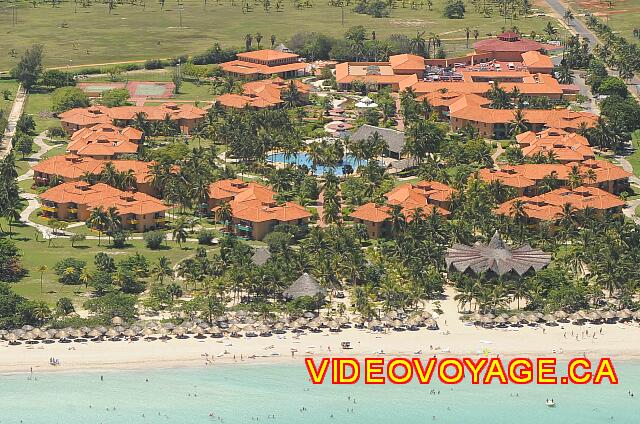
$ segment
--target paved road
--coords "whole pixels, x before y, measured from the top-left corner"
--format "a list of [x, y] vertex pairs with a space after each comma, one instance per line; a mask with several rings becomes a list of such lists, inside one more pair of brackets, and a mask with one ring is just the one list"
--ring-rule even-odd
[[17, 178], [18, 181], [23, 181], [28, 179], [32, 177], [34, 173], [32, 167], [36, 165], [45, 153], [54, 148], [55, 147], [48, 144], [43, 140], [47, 139], [47, 132], [45, 131], [34, 137], [34, 144], [38, 147], [38, 151], [27, 158], [30, 160], [30, 169], [26, 172]]
[[17, 123], [22, 113], [26, 99], [26, 90], [20, 85], [17, 91], [10, 114], [9, 114], [7, 127], [0, 141], [0, 159], [4, 158], [12, 149], [12, 139], [15, 133]]

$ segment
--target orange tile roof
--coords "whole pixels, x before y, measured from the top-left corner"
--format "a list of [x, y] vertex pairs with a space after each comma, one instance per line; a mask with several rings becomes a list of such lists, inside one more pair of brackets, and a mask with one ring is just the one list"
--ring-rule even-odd
[[529, 131], [517, 135], [515, 140], [519, 143], [525, 157], [530, 157], [539, 153], [546, 154], [553, 151], [557, 159], [562, 162], [579, 162], [590, 159], [594, 159], [595, 155], [586, 138], [576, 133], [570, 133], [561, 129], [553, 128], [549, 128], [537, 133]]
[[526, 188], [535, 186], [535, 181], [525, 177], [514, 170], [506, 169], [499, 170], [488, 168], [479, 169], [479, 177], [484, 181], [488, 183], [499, 181], [508, 186], [518, 188]]
[[524, 63], [526, 67], [541, 68], [546, 68], [553, 69], [554, 65], [550, 57], [541, 53], [538, 51], [529, 51], [521, 54]]
[[400, 54], [396, 55], [389, 56], [389, 63], [393, 70], [408, 70], [425, 71], [425, 61], [423, 57], [417, 55], [407, 54]]
[[412, 80], [417, 77], [415, 74], [403, 75], [396, 75], [388, 62], [346, 62], [336, 65], [335, 69], [336, 83], [349, 84], [355, 81], [361, 81], [369, 83], [386, 84], [400, 84], [401, 81], [408, 79]]
[[[588, 126], [593, 126], [597, 120], [597, 116], [589, 112], [577, 112], [566, 109], [521, 109], [525, 118], [529, 123], [568, 130], [577, 130], [583, 122]], [[516, 111], [512, 109], [492, 109], [469, 101], [469, 96], [462, 96], [464, 97], [454, 103], [450, 107], [450, 117], [470, 121], [493, 124], [508, 123], [513, 120]]]
[[82, 156], [108, 156], [110, 157], [123, 154], [133, 154], [137, 153], [138, 147], [137, 141], [141, 140], [142, 134], [140, 131], [132, 128], [121, 129], [110, 124], [99, 124], [92, 127], [80, 129], [73, 134], [67, 148], [68, 152]]
[[383, 222], [391, 217], [388, 212], [390, 208], [385, 205], [378, 205], [375, 203], [370, 202], [360, 206], [349, 215], [351, 218], [360, 219], [360, 220], [378, 223]]
[[77, 180], [85, 173], [96, 175], [100, 173], [106, 163], [112, 163], [115, 168], [118, 172], [124, 172], [133, 171], [137, 183], [143, 183], [147, 181], [149, 168], [153, 163], [134, 160], [115, 160], [111, 161], [94, 159], [90, 157], [81, 157], [71, 154], [65, 155], [55, 156], [45, 159], [37, 164], [33, 168], [34, 172], [51, 176], [56, 175], [61, 177], [66, 180]]
[[276, 106], [282, 102], [281, 97], [281, 91], [288, 88], [290, 84], [294, 84], [300, 93], [308, 93], [311, 87], [295, 79], [290, 82], [286, 82], [280, 78], [268, 80], [264, 80], [248, 82], [243, 85], [243, 94], [225, 94], [218, 97], [216, 101], [222, 105], [227, 107], [238, 108], [243, 108], [247, 106], [258, 108], [263, 108]]
[[573, 190], [566, 188], [560, 188], [539, 196], [531, 197], [520, 197], [506, 202], [502, 204], [497, 208], [496, 213], [504, 215], [513, 216], [514, 211], [512, 207], [514, 202], [519, 201], [523, 202], [523, 208], [525, 213], [528, 217], [541, 220], [552, 221], [558, 219], [562, 211], [562, 207], [566, 204], [570, 204], [578, 210], [582, 210], [588, 207], [600, 210], [607, 210], [621, 207], [626, 204], [616, 196], [598, 188], [581, 186]]
[[102, 106], [93, 106], [86, 108], [77, 108], [58, 114], [61, 121], [84, 126], [94, 124], [110, 124], [114, 119], [119, 120], [131, 120], [140, 112], [145, 113], [147, 120], [157, 121], [162, 120], [167, 116], [174, 120], [184, 119], [189, 120], [202, 118], [206, 115], [206, 111], [189, 104], [164, 103], [158, 106], [124, 106], [109, 108]]
[[510, 166], [503, 166], [500, 170], [482, 169], [479, 172], [480, 177], [485, 181], [489, 182], [498, 179], [507, 185], [514, 187], [529, 187], [553, 173], [561, 181], [567, 181], [570, 173], [573, 167], [577, 166], [580, 173], [584, 176], [588, 170], [594, 170], [596, 180], [592, 182], [584, 179], [584, 185], [594, 184], [625, 179], [632, 175], [620, 167], [607, 161], [599, 160], [587, 160], [580, 163], [577, 162], [564, 164], [526, 164]]
[[276, 193], [266, 187], [256, 183], [252, 182], [247, 183], [237, 179], [218, 180], [209, 186], [209, 197], [212, 199], [222, 200], [231, 198], [230, 205], [232, 209], [232, 214], [235, 218], [252, 222], [261, 222], [275, 220], [282, 222], [287, 222], [295, 220], [308, 218], [312, 215], [303, 207], [293, 202], [287, 202], [283, 204], [279, 204], [273, 199]]
[[415, 100], [421, 101], [425, 99], [434, 107], [444, 107], [449, 108], [449, 106], [461, 98], [463, 94], [453, 91], [441, 90], [443, 91], [438, 91], [432, 92], [418, 96]]
[[[448, 91], [457, 92], [464, 94], [471, 94], [484, 95], [491, 87], [491, 82], [485, 82], [455, 81], [450, 82], [446, 81], [421, 81], [416, 78], [408, 80], [404, 80], [400, 85], [401, 90], [411, 87], [416, 94], [425, 94], [444, 89]], [[532, 74], [520, 72], [519, 75], [523, 75], [522, 82], [501, 82], [499, 86], [508, 92], [516, 88], [524, 95], [537, 96], [554, 96], [558, 97], [562, 95], [563, 91], [560, 85], [551, 75], [543, 74]], [[490, 71], [490, 75], [498, 77], [503, 74], [507, 74], [515, 71]], [[480, 75], [480, 72], [467, 72], [468, 75]]]
[[293, 71], [303, 70], [307, 68], [308, 64], [301, 62], [297, 62], [271, 66], [239, 60], [232, 61], [220, 64], [221, 67], [224, 71], [238, 74], [249, 75], [269, 75]]
[[146, 194], [138, 192], [130, 192], [122, 191], [102, 183], [91, 185], [85, 182], [67, 182], [51, 188], [40, 195], [42, 200], [59, 204], [73, 203], [86, 206], [89, 211], [100, 207], [107, 209], [115, 206], [120, 216], [130, 214], [140, 215], [163, 212], [169, 209], [162, 201]]
[[243, 59], [266, 61], [270, 61], [288, 59], [295, 59], [299, 57], [297, 54], [289, 53], [276, 50], [266, 49], [261, 50], [239, 53], [236, 56], [239, 58]]
[[433, 203], [436, 202], [447, 202], [456, 190], [444, 184], [434, 181], [421, 181], [414, 185], [409, 183], [401, 185], [386, 193], [387, 205], [380, 206], [373, 203], [368, 203], [357, 208], [350, 216], [354, 218], [372, 222], [382, 222], [386, 219], [390, 218], [389, 211], [389, 205], [397, 205], [401, 206], [403, 214], [409, 222], [413, 218], [416, 209], [421, 209], [425, 216], [429, 215], [433, 210], [440, 215], [446, 216], [451, 213], [443, 208]]

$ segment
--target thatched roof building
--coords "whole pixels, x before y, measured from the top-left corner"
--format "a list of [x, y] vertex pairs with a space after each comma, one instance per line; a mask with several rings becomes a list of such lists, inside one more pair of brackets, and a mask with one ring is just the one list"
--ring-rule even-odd
[[313, 296], [324, 297], [326, 293], [325, 289], [321, 287], [317, 279], [306, 273], [304, 273], [283, 292], [284, 297], [291, 299], [296, 299], [303, 296], [308, 296], [315, 297]]
[[255, 251], [251, 259], [254, 265], [261, 266], [265, 264], [271, 257], [272, 256], [268, 248], [260, 247], [255, 250]]
[[507, 246], [496, 231], [488, 245], [477, 243], [472, 246], [457, 244], [447, 250], [445, 259], [448, 269], [452, 268], [460, 272], [464, 272], [469, 269], [476, 274], [481, 274], [489, 271], [501, 276], [512, 271], [521, 276], [532, 269], [537, 271], [547, 266], [551, 260], [551, 255], [540, 250], [531, 248], [528, 244], [513, 249]]

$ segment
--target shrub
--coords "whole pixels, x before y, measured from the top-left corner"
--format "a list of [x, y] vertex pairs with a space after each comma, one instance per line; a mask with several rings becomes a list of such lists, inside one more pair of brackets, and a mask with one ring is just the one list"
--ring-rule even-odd
[[89, 99], [81, 89], [74, 87], [63, 87], [55, 90], [52, 94], [52, 110], [58, 113], [79, 107], [86, 107], [90, 105]]
[[65, 284], [73, 285], [80, 284], [80, 276], [86, 265], [85, 261], [72, 258], [67, 258], [62, 260], [55, 264], [54, 269], [55, 272], [58, 277], [60, 283]]
[[67, 297], [62, 297], [57, 301], [56, 306], [56, 310], [59, 314], [64, 316], [76, 311], [75, 310], [72, 301]]
[[124, 88], [114, 88], [116, 89], [107, 90], [102, 93], [100, 101], [102, 104], [108, 107], [114, 107], [123, 106], [127, 105], [130, 95], [129, 91]]
[[444, 16], [450, 19], [460, 19], [464, 18], [465, 10], [464, 2], [461, 0], [450, 0], [446, 2], [443, 12]]
[[144, 68], [148, 70], [160, 69], [164, 68], [163, 61], [162, 61], [158, 59], [150, 59], [152, 60], [147, 60], [144, 64]]
[[126, 231], [116, 231], [111, 235], [113, 242], [113, 246], [117, 248], [122, 248], [125, 246], [126, 242], [130, 236], [130, 233]]
[[156, 250], [160, 248], [165, 240], [166, 236], [164, 232], [160, 230], [156, 230], [154, 231], [150, 231], [144, 234], [144, 238], [145, 244], [149, 249]]
[[47, 129], [48, 136], [54, 138], [65, 138], [67, 134], [66, 133], [60, 126], [52, 126]]
[[198, 243], [204, 245], [210, 245], [212, 241], [215, 237], [215, 234], [213, 230], [209, 229], [204, 229], [204, 228], [199, 231], [197, 235]]

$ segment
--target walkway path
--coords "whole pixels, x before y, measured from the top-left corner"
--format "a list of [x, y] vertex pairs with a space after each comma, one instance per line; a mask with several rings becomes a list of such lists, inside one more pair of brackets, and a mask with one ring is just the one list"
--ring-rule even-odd
[[30, 162], [30, 169], [26, 172], [18, 177], [18, 181], [23, 181], [32, 178], [34, 173], [32, 168], [34, 167], [47, 152], [55, 147], [48, 144], [43, 140], [47, 139], [47, 131], [41, 133], [34, 138], [34, 144], [39, 148], [37, 152], [32, 154], [28, 158]]
[[8, 124], [4, 134], [0, 142], [0, 159], [4, 158], [12, 149], [12, 139], [15, 134], [17, 122], [22, 114], [27, 96], [26, 95], [26, 91], [21, 84], [18, 88], [13, 104], [12, 108], [8, 117]]

